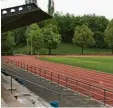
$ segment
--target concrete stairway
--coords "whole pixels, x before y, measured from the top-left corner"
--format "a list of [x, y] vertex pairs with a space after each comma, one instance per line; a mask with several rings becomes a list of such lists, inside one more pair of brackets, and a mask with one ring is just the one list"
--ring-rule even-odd
[[[24, 82], [24, 86], [25, 86], [34, 93], [38, 95], [44, 99], [48, 102], [55, 101], [53, 100], [58, 100], [60, 103], [60, 107], [102, 107], [103, 105], [103, 103], [101, 103], [95, 100], [91, 99], [89, 99], [89, 97], [84, 96], [71, 90], [61, 86], [56, 85], [58, 84], [52, 83], [49, 81], [43, 78], [40, 78], [40, 76], [37, 76], [31, 73], [32, 72], [27, 72], [16, 67], [17, 68], [13, 67], [9, 67], [17, 71], [13, 72], [8, 68], [6, 67], [8, 66], [3, 66], [1, 67], [7, 70], [11, 73], [21, 77], [25, 79], [26, 80], [28, 80], [38, 85], [42, 85], [41, 86], [37, 86], [33, 84], [26, 81]], [[50, 90], [52, 90], [56, 92], [62, 94], [60, 95], [56, 94], [51, 91], [49, 91]], [[50, 89], [48, 90], [45, 88], [47, 88]], [[66, 95], [63, 95], [64, 94]]]
[[5, 76], [5, 75], [1, 73], [1, 101], [2, 107], [51, 107], [48, 103], [35, 94], [30, 91], [25, 87], [21, 85], [16, 81], [13, 78], [12, 81], [12, 95], [11, 92], [11, 86], [10, 81], [11, 77], [9, 76]]

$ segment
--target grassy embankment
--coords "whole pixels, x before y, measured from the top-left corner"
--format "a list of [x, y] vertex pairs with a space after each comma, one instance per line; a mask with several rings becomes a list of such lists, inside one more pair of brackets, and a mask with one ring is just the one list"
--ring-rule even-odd
[[[69, 44], [60, 43], [62, 44], [58, 46], [60, 47], [56, 48], [58, 49], [52, 50], [52, 54], [81, 54], [81, 48], [75, 45]], [[107, 49], [92, 48], [85, 48], [84, 50], [84, 54], [111, 54], [111, 50]], [[27, 54], [27, 47], [25, 46], [23, 47], [15, 48], [14, 53], [17, 54], [21, 53], [22, 54]], [[48, 54], [48, 50], [43, 48], [44, 49], [40, 49], [39, 52], [41, 54]]]

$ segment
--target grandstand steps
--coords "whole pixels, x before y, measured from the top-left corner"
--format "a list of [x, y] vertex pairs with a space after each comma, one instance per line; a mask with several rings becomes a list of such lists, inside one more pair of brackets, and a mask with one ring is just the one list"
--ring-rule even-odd
[[[27, 80], [31, 81], [36, 84], [41, 85], [42, 87], [34, 85], [28, 82], [24, 82], [24, 86], [25, 86], [30, 90], [44, 99], [48, 102], [50, 103], [51, 101], [58, 100], [60, 103], [60, 107], [100, 107], [104, 106], [103, 103], [98, 102], [91, 98], [89, 100], [89, 97], [84, 96], [71, 90], [67, 88], [57, 84], [45, 79], [40, 77], [40, 76], [33, 74], [30, 72], [25, 71], [20, 69], [21, 68], [10, 67], [13, 68], [17, 71], [14, 72], [10, 70], [10, 69], [6, 67], [8, 66], [2, 66], [2, 68], [3, 68], [9, 71], [9, 72], [21, 77]], [[58, 93], [62, 94], [63, 95], [59, 95], [47, 90], [41, 87], [49, 88], [49, 89]]]

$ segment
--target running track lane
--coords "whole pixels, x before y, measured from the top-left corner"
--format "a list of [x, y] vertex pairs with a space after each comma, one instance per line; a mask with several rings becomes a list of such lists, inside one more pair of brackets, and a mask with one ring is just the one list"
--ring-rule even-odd
[[[68, 75], [70, 77], [72, 77], [76, 79], [77, 78], [82, 79], [80, 80], [86, 81], [92, 84], [97, 84], [101, 86], [103, 86], [107, 88], [113, 89], [113, 75], [104, 73], [102, 72], [97, 72], [99, 73], [95, 72], [97, 71], [84, 69], [77, 67], [69, 66], [67, 65], [54, 63], [38, 60], [36, 60], [34, 56], [10, 56], [12, 57], [8, 57], [6, 58], [11, 58], [9, 59], [20, 61], [26, 64], [33, 65], [37, 67], [41, 67], [43, 69], [47, 69], [52, 71], [53, 72], [58, 73], [62, 73]], [[104, 98], [102, 97], [103, 95], [105, 93], [100, 90], [92, 87], [91, 89], [93, 96], [94, 95], [93, 97], [98, 100]], [[78, 91], [83, 93], [83, 94], [87, 94], [87, 92], [85, 92], [88, 87], [85, 85], [81, 83], [79, 83], [79, 87], [80, 87], [82, 88], [78, 88]], [[69, 82], [68, 87], [74, 89], [72, 90], [76, 90], [76, 87], [72, 85], [76, 82], [70, 81]], [[113, 94], [107, 93], [106, 94], [108, 99], [106, 100], [109, 100], [109, 98], [113, 99]], [[65, 85], [65, 83], [66, 82], [62, 81], [66, 79], [61, 78], [63, 79], [60, 83], [63, 85]], [[54, 80], [56, 82], [58, 82], [58, 81], [55, 77], [58, 77], [56, 76], [55, 75], [54, 79], [51, 80]], [[97, 94], [94, 94], [93, 92], [97, 92]], [[112, 99], [112, 102], [106, 102], [108, 103], [112, 103], [113, 101]], [[48, 79], [50, 79], [49, 77]], [[84, 93], [82, 92], [84, 91]]]
[[77, 78], [88, 81], [94, 83], [98, 84], [102, 86], [104, 86], [108, 88], [108, 87], [112, 89], [113, 89], [113, 75], [111, 74], [100, 73], [99, 71], [97, 74], [97, 71], [84, 69], [77, 67], [70, 66], [68, 65], [54, 63], [38, 60], [37, 60], [32, 56], [23, 56], [25, 57], [19, 56], [20, 57], [16, 56], [16, 60], [14, 56], [14, 58], [11, 58], [11, 59], [23, 62], [23, 63], [27, 63], [31, 65], [33, 65], [37, 67], [39, 67], [50, 70], [56, 73], [56, 72], [59, 73], [66, 73], [66, 74], [71, 76]]

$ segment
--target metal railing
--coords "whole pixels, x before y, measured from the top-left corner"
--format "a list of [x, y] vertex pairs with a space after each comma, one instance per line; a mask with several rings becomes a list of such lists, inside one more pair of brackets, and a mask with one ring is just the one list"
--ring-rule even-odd
[[[44, 86], [33, 82], [24, 78], [9, 72], [10, 71], [4, 70], [6, 69], [1, 69], [1, 72], [4, 74], [6, 74], [11, 77], [10, 80], [10, 84], [9, 82], [10, 86], [11, 94], [13, 94], [13, 85], [14, 87], [12, 79], [18, 79], [29, 83], [36, 86], [48, 91], [49, 93], [50, 91], [50, 95], [48, 93], [49, 96], [54, 94], [57, 96], [57, 100], [59, 101], [59, 106], [61, 104], [62, 100], [61, 100], [63, 95], [63, 97], [70, 97], [72, 96], [73, 97], [74, 95], [75, 99], [78, 94], [75, 94], [73, 91], [73, 94], [61, 93], [58, 92], [54, 90], [48, 88]], [[67, 100], [69, 103], [68, 103], [69, 105], [71, 101], [72, 100]], [[52, 100], [51, 98], [51, 101], [55, 100], [54, 99], [54, 95]], [[16, 72], [17, 71], [11, 70], [12, 72]], [[21, 85], [26, 86], [24, 84]], [[78, 98], [77, 100], [79, 100]], [[64, 103], [63, 105], [65, 105]], [[23, 89], [24, 89], [24, 88], [23, 87]], [[14, 93], [15, 93], [15, 92], [14, 91]], [[23, 93], [23, 95], [24, 95], [24, 94]], [[56, 98], [55, 97], [55, 99], [56, 99]], [[67, 99], [68, 99], [69, 98], [67, 98]], [[69, 102], [69, 101], [70, 101], [70, 102]]]
[[70, 77], [63, 74], [55, 73], [50, 71], [43, 68], [43, 69], [38, 67], [38, 68], [34, 66], [27, 64], [24, 63], [19, 61], [8, 59], [6, 58], [4, 59], [6, 63], [10, 63], [16, 66], [21, 68], [22, 69], [26, 70], [35, 74], [35, 75], [39, 75], [41, 80], [41, 76], [42, 77], [58, 84], [59, 87], [61, 85], [71, 89], [77, 92], [81, 92], [80, 93], [85, 95], [88, 96], [90, 97], [88, 98], [93, 98], [100, 101], [104, 103], [105, 104], [103, 105], [108, 104], [112, 106], [113, 106], [113, 90], [98, 86], [99, 85], [90, 84], [92, 83], [85, 82], [81, 80], [70, 78]]

